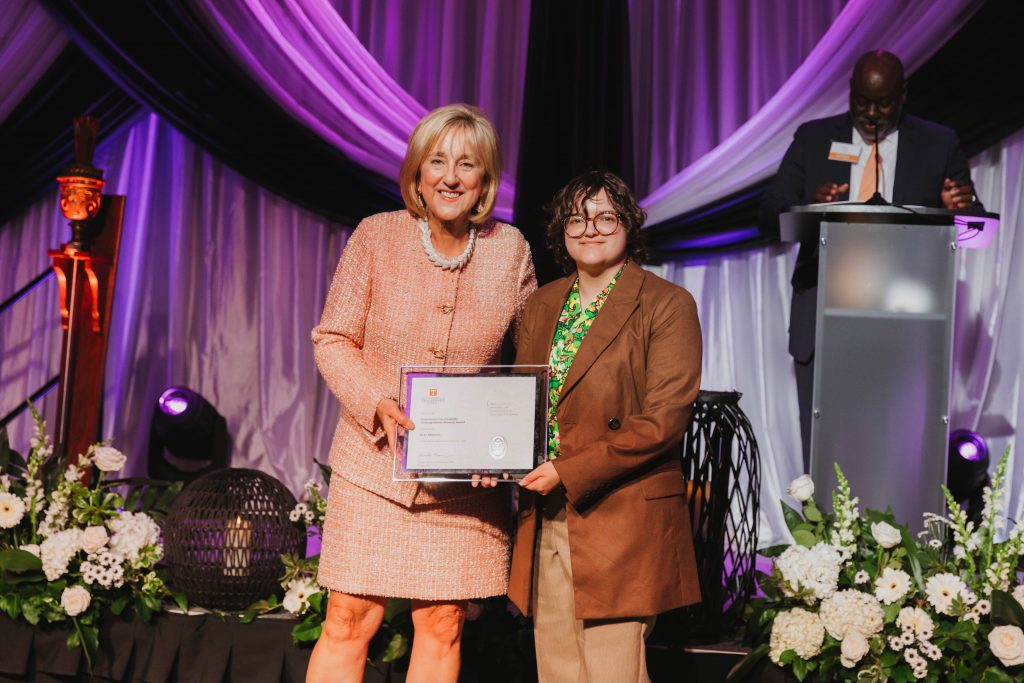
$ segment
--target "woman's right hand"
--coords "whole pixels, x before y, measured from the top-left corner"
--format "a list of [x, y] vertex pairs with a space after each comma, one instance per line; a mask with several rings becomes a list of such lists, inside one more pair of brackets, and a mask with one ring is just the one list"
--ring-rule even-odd
[[415, 425], [401, 409], [395, 400], [388, 398], [380, 400], [376, 408], [376, 412], [377, 418], [385, 432], [388, 442], [389, 450], [394, 454], [397, 435], [397, 424], [408, 430], [414, 429]]

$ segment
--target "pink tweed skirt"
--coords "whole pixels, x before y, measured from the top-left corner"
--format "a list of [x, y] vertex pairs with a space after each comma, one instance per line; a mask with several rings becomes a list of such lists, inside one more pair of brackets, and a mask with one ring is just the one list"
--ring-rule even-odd
[[495, 489], [477, 489], [469, 497], [414, 505], [408, 508], [359, 487], [335, 473], [331, 480], [318, 575], [320, 586], [349, 594], [396, 597], [426, 600], [461, 600], [506, 594], [508, 583], [511, 512], [508, 492], [504, 484]]

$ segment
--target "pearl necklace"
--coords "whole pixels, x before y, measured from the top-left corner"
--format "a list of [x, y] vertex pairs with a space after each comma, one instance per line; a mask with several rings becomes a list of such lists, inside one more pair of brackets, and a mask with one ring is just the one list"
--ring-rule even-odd
[[460, 269], [468, 262], [474, 247], [477, 231], [476, 227], [470, 227], [467, 245], [461, 255], [451, 259], [441, 256], [436, 250], [432, 243], [429, 225], [426, 219], [420, 218], [419, 225], [421, 242], [428, 259], [435, 265], [445, 270], [454, 271]]

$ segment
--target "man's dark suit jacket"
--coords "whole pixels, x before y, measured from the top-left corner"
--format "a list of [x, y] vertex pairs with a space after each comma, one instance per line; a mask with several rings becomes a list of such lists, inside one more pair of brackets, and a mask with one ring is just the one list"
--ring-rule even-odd
[[[840, 185], [849, 182], [851, 164], [827, 159], [832, 141], [852, 143], [853, 125], [851, 115], [847, 114], [810, 121], [799, 127], [771, 185], [763, 198], [759, 215], [759, 223], [762, 233], [777, 238], [779, 234], [779, 214], [791, 206], [811, 203], [816, 190], [822, 183], [833, 182]], [[953, 129], [904, 114], [899, 125], [896, 168], [892, 204], [942, 207], [941, 192], [945, 178], [969, 182], [970, 170]], [[792, 280], [794, 294], [790, 325], [790, 353], [797, 360], [805, 364], [813, 357], [818, 264], [817, 242], [801, 243]]]

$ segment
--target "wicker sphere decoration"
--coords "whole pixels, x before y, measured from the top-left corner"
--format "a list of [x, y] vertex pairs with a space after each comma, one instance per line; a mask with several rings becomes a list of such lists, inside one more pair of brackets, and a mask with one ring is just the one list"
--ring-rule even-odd
[[284, 573], [280, 555], [303, 552], [306, 536], [300, 525], [289, 520], [289, 514], [297, 503], [295, 497], [279, 480], [253, 469], [230, 468], [212, 472], [194, 481], [184, 488], [174, 501], [164, 528], [165, 557], [172, 586], [186, 595], [191, 603], [208, 608], [233, 611], [243, 609], [253, 602], [281, 592], [279, 577]]
[[733, 631], [740, 621], [744, 607], [755, 591], [754, 574], [758, 535], [760, 480], [760, 456], [753, 429], [739, 405], [741, 393], [733, 391], [702, 391], [696, 397], [691, 418], [681, 444], [683, 473], [688, 481], [690, 519], [702, 598], [700, 603], [659, 616], [658, 622], [661, 638], [676, 642], [684, 639], [717, 642]]

